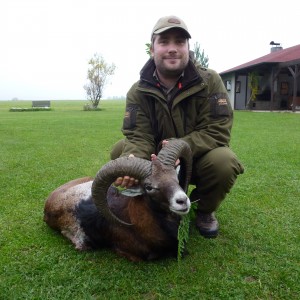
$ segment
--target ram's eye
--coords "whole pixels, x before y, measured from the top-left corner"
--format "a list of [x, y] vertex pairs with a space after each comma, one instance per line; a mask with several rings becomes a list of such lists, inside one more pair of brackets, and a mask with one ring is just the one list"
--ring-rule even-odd
[[151, 192], [153, 188], [151, 187], [153, 186], [147, 185], [145, 186], [145, 190], [149, 192], [150, 190]]

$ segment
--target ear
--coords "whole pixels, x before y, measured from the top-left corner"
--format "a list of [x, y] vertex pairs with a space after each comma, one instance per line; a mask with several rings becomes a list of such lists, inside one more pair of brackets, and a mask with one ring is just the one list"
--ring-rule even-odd
[[138, 196], [143, 194], [143, 190], [141, 186], [136, 186], [138, 187], [134, 187], [132, 188], [126, 189], [119, 191], [120, 193], [121, 194], [125, 196], [132, 197]]
[[150, 49], [150, 54], [153, 59], [154, 53], [153, 42], [152, 44], [151, 42]]

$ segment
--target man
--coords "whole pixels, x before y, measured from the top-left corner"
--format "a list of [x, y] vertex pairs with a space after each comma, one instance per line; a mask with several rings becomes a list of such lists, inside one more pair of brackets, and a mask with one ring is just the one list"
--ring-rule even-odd
[[[196, 223], [201, 235], [207, 238], [215, 238], [218, 234], [218, 222], [215, 216], [215, 211], [230, 190], [239, 174], [243, 173], [243, 168], [236, 156], [229, 148], [230, 135], [233, 115], [227, 92], [221, 79], [215, 71], [201, 67], [190, 58], [189, 43], [191, 36], [185, 23], [179, 18], [175, 16], [167, 16], [158, 20], [151, 34], [151, 57], [141, 71], [139, 81], [132, 86], [127, 95], [126, 108], [122, 131], [126, 138], [116, 144], [111, 153], [111, 158], [114, 159], [120, 156], [135, 156], [147, 159], [154, 159], [159, 147], [164, 145], [171, 138], [179, 138], [187, 142], [191, 146], [193, 157], [193, 166], [192, 181], [196, 187], [191, 193], [190, 197], [191, 201], [198, 200], [198, 207]], [[125, 176], [116, 180], [115, 184], [124, 187], [130, 187], [138, 182], [134, 179]]]

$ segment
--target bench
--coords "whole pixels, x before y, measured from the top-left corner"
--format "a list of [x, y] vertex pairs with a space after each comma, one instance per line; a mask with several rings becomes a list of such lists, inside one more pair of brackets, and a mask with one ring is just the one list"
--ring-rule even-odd
[[50, 108], [50, 106], [51, 102], [48, 100], [43, 100], [41, 101], [32, 101], [32, 105], [33, 109], [35, 107]]

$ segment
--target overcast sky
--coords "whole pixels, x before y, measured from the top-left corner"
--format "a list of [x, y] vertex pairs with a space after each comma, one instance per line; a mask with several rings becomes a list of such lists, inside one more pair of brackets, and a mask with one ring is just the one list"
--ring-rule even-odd
[[145, 49], [145, 43], [149, 42], [151, 30], [158, 19], [166, 15], [176, 15], [185, 21], [192, 36], [190, 43], [191, 49], [197, 41], [209, 59], [209, 67], [221, 72], [269, 53], [270, 49], [270, 41], [280, 42], [285, 49], [300, 43], [300, 2], [292, 0], [278, 1], [252, 0], [248, 1], [234, 0], [211, 0], [207, 1], [195, 0], [103, 0], [1, 0], [0, 9], [0, 100], [9, 100], [16, 97], [21, 100], [55, 99], [86, 99], [83, 85], [85, 84], [89, 58], [96, 52], [100, 53], [108, 63], [114, 63], [117, 68], [104, 92], [104, 98], [126, 95], [129, 88], [139, 77], [139, 72], [148, 58]]

